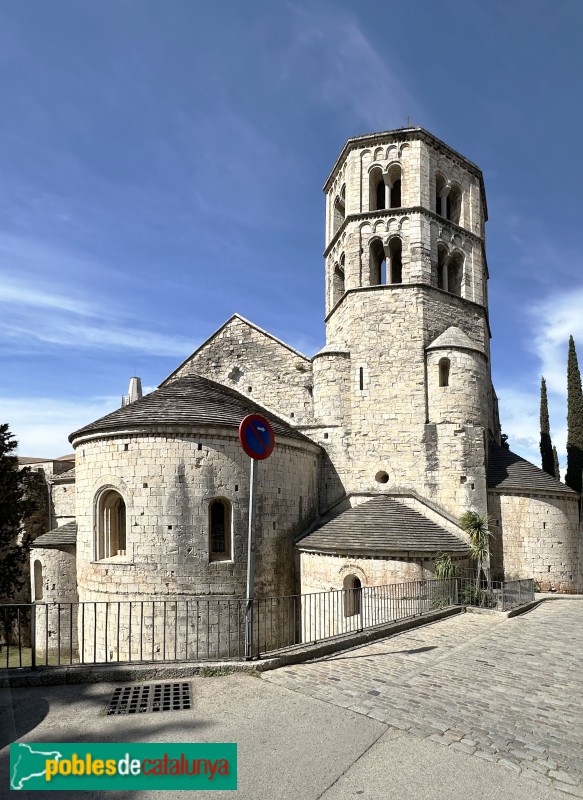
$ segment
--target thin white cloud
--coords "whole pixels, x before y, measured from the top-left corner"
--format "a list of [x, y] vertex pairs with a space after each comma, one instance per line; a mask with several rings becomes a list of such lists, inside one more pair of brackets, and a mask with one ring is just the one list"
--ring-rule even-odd
[[99, 326], [87, 324], [77, 324], [61, 321], [36, 320], [30, 327], [0, 322], [0, 332], [7, 342], [16, 342], [15, 351], [20, 340], [25, 340], [29, 343], [28, 353], [32, 349], [30, 343], [35, 341], [42, 344], [79, 349], [104, 350], [108, 351], [121, 350], [143, 353], [154, 356], [171, 356], [183, 359], [196, 348], [198, 342], [185, 337], [178, 337], [133, 327]]
[[18, 398], [0, 398], [0, 421], [9, 425], [10, 430], [18, 442], [18, 456], [55, 458], [73, 452], [67, 436], [73, 431], [115, 410], [120, 404], [122, 398], [91, 398], [86, 401], [72, 402], [65, 399], [16, 397]]
[[62, 290], [53, 291], [37, 281], [27, 283], [3, 276], [0, 280], [0, 332], [6, 345], [12, 350], [30, 352], [32, 342], [76, 348], [87, 348], [96, 350], [119, 349], [146, 353], [158, 356], [170, 356], [183, 358], [197, 346], [191, 339], [170, 335], [136, 326], [134, 320], [113, 309], [101, 305], [98, 301], [94, 302], [69, 296]]
[[419, 105], [398, 76], [404, 74], [399, 64], [390, 62], [389, 51], [380, 53], [365, 35], [361, 26], [353, 15], [336, 7], [329, 6], [317, 9], [310, 5], [290, 3], [294, 24], [294, 35], [284, 61], [282, 77], [285, 78], [300, 69], [308, 76], [305, 86], [306, 91], [321, 104], [334, 107], [360, 120], [364, 130], [384, 130], [406, 124], [406, 116], [411, 114], [418, 125], [421, 112]]
[[569, 291], [553, 293], [534, 305], [529, 313], [534, 332], [531, 346], [540, 360], [542, 373], [545, 377], [549, 391], [565, 397], [567, 388], [567, 360], [569, 336], [572, 335], [579, 346], [578, 354], [580, 363], [583, 356], [583, 287]]
[[73, 298], [69, 296], [40, 288], [34, 288], [30, 286], [3, 276], [0, 280], [0, 306], [6, 306], [12, 310], [14, 306], [23, 307], [31, 307], [36, 310], [43, 309], [47, 311], [54, 310], [71, 313], [79, 316], [92, 317], [102, 317], [102, 310], [84, 301]]

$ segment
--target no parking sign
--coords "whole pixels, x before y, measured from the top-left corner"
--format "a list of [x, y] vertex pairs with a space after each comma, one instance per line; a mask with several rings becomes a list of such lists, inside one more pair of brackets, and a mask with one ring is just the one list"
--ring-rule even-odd
[[255, 460], [263, 460], [270, 456], [274, 447], [274, 436], [273, 431], [268, 421], [262, 416], [258, 414], [252, 414], [245, 417], [240, 424], [239, 429], [239, 440], [246, 454]]
[[250, 660], [253, 656], [252, 648], [253, 644], [253, 605], [254, 583], [253, 524], [253, 512], [255, 500], [256, 482], [258, 466], [255, 462], [269, 458], [274, 448], [274, 434], [269, 422], [262, 416], [258, 414], [252, 414], [246, 416], [241, 422], [239, 428], [239, 439], [244, 451], [251, 458], [249, 501], [247, 565], [246, 618], [245, 635], [245, 658]]

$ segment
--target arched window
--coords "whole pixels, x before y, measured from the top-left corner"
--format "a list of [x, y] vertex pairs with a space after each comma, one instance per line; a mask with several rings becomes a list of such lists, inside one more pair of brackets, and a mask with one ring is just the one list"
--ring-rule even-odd
[[444, 177], [441, 173], [436, 173], [435, 178], [435, 213], [442, 216], [446, 216], [446, 206], [444, 193], [446, 188], [446, 182]]
[[462, 193], [460, 188], [457, 184], [453, 184], [446, 198], [446, 215], [447, 219], [458, 225], [460, 224]]
[[395, 237], [390, 240], [389, 247], [390, 273], [390, 283], [394, 284], [398, 283], [402, 283], [402, 242], [399, 237]]
[[381, 168], [379, 167], [375, 167], [370, 171], [369, 178], [369, 208], [371, 211], [378, 210], [386, 209], [386, 196], [385, 185]]
[[332, 306], [335, 306], [337, 302], [341, 299], [345, 292], [345, 256], [343, 252], [340, 258], [340, 262], [335, 264], [332, 279]]
[[437, 264], [437, 287], [446, 291], [447, 291], [447, 271], [446, 267], [447, 249], [444, 245], [438, 243], [437, 250], [438, 259]]
[[345, 219], [345, 184], [342, 188], [340, 196], [337, 196], [334, 202], [333, 227], [333, 235], [335, 235], [341, 226]]
[[386, 256], [382, 241], [379, 239], [374, 239], [370, 244], [370, 285], [380, 285], [386, 283]]
[[38, 602], [43, 600], [43, 582], [42, 565], [39, 560], [34, 560], [34, 601]]
[[232, 517], [231, 508], [231, 504], [226, 499], [215, 499], [209, 505], [209, 557], [211, 561], [230, 561], [232, 558], [232, 529], [231, 521]]
[[97, 502], [96, 537], [96, 559], [99, 560], [126, 554], [126, 506], [122, 497], [116, 490], [105, 490], [99, 497]]
[[450, 362], [449, 358], [442, 358], [439, 362], [439, 387], [445, 387], [449, 386]]
[[463, 271], [463, 258], [459, 253], [455, 253], [449, 260], [447, 264], [447, 285], [446, 290], [460, 297], [462, 293]]
[[344, 578], [343, 584], [344, 594], [344, 604], [343, 602], [344, 617], [350, 617], [361, 613], [361, 595], [362, 585], [360, 579], [354, 575], [349, 575]]
[[401, 169], [400, 165], [396, 164], [390, 167], [388, 173], [389, 197], [389, 208], [400, 208], [402, 204], [401, 193]]

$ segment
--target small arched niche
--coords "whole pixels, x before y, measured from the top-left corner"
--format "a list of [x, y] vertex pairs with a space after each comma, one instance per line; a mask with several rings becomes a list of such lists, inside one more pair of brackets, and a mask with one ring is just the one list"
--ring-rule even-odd
[[351, 617], [361, 613], [361, 604], [362, 584], [359, 578], [353, 574], [345, 576], [343, 583], [344, 596], [343, 597], [343, 605], [344, 617]]
[[376, 166], [371, 169], [369, 175], [369, 210], [373, 211], [386, 209], [386, 189], [382, 171], [380, 167]]

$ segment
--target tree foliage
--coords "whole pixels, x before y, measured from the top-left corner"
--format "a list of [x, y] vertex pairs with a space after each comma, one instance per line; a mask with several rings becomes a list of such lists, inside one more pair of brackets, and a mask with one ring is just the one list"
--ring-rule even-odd
[[30, 474], [27, 468], [20, 470], [18, 464], [18, 458], [13, 454], [18, 444], [10, 432], [8, 424], [0, 424], [0, 599], [10, 600], [17, 591], [22, 588], [24, 582], [23, 571], [30, 547], [31, 537], [23, 528], [25, 522], [35, 510], [35, 505], [27, 491], [27, 485], [30, 481]]
[[583, 468], [583, 392], [574, 339], [570, 335], [568, 357], [567, 384], [567, 467], [565, 483], [580, 494], [582, 490]]
[[552, 442], [550, 432], [550, 426], [546, 382], [543, 376], [541, 380], [540, 405], [540, 446], [542, 469], [549, 474], [556, 477]]
[[476, 584], [479, 585], [479, 576], [484, 564], [488, 559], [489, 555], [489, 541], [492, 535], [490, 528], [491, 519], [489, 515], [481, 515], [473, 511], [466, 511], [460, 518], [459, 522], [460, 526], [470, 537], [470, 555], [473, 560], [477, 562], [477, 575]]

